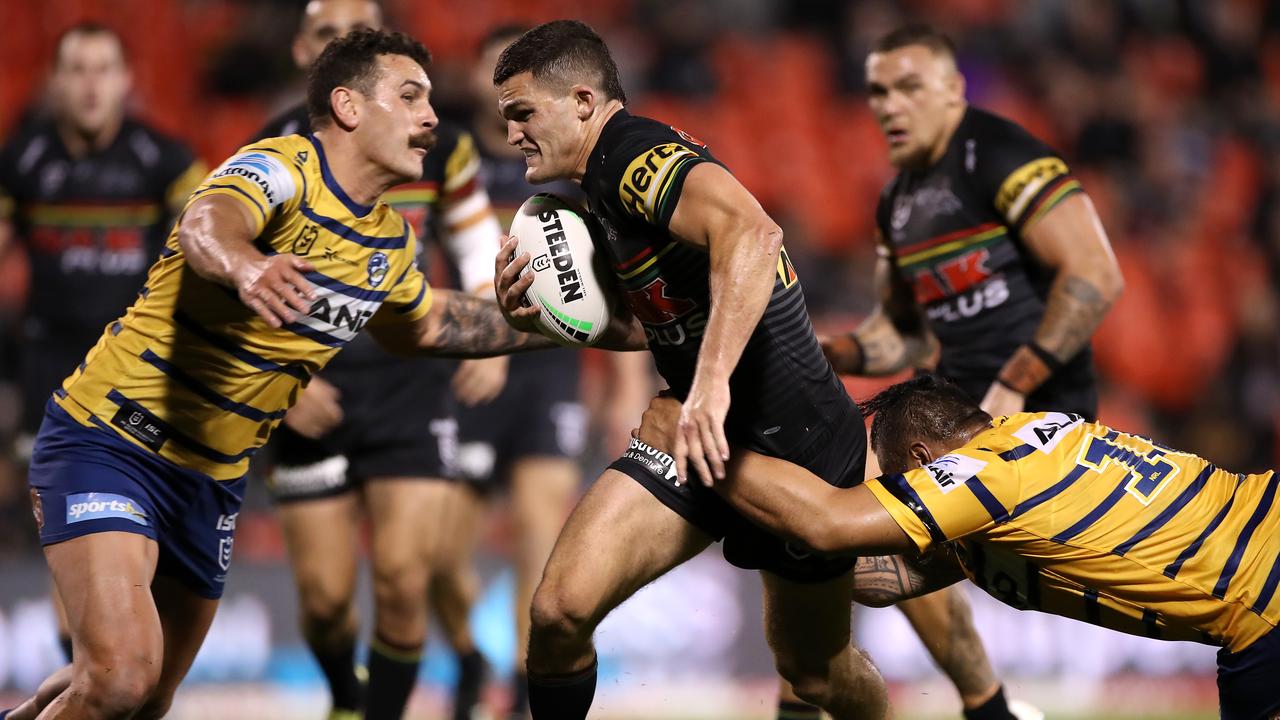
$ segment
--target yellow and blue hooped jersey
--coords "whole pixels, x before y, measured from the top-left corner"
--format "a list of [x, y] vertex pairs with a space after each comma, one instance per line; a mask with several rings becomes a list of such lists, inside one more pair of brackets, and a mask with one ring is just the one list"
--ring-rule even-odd
[[307, 315], [275, 330], [241, 302], [235, 290], [198, 277], [188, 266], [178, 242], [180, 219], [133, 306], [107, 329], [81, 365], [56, 393], [56, 401], [82, 424], [107, 428], [179, 465], [224, 481], [244, 476], [251, 456], [265, 441], [307, 381], [368, 323], [414, 321], [428, 313], [432, 292], [415, 264], [416, 240], [406, 221], [383, 201], [367, 207], [352, 200], [331, 175], [319, 138], [296, 135], [263, 140], [244, 148], [217, 168], [191, 196], [191, 201], [210, 194], [223, 195], [243, 204], [257, 221], [256, 245], [264, 254], [292, 253], [307, 259], [316, 269], [306, 275], [316, 296]]
[[1071, 617], [1129, 633], [1167, 639], [1201, 641], [1239, 651], [1270, 631], [1280, 618], [1280, 504], [1275, 502], [1279, 477], [1273, 472], [1251, 475], [1228, 472], [1195, 455], [1171, 449], [1149, 440], [1063, 413], [1024, 413], [1002, 418], [962, 447], [922, 468], [869, 481], [868, 486], [921, 552], [953, 540], [970, 579], [1006, 604]]

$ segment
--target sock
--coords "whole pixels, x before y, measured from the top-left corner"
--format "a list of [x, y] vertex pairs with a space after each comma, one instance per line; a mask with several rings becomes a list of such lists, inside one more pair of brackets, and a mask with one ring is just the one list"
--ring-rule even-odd
[[992, 697], [983, 704], [975, 708], [963, 710], [964, 720], [1016, 720], [1015, 716], [1009, 711], [1002, 685]]
[[[60, 633], [58, 636], [58, 641], [67, 663], [72, 662], [72, 656], [73, 644], [70, 635]], [[4, 717], [0, 716], [0, 720]]]
[[821, 708], [802, 702], [779, 700], [777, 715], [777, 720], [822, 720], [823, 717]]
[[422, 655], [422, 647], [410, 648], [396, 647], [375, 636], [370, 646], [368, 662], [368, 681], [364, 714], [367, 720], [401, 720], [416, 682], [417, 674]]
[[593, 700], [597, 681], [598, 662], [595, 658], [586, 669], [573, 673], [562, 675], [540, 676], [530, 674], [528, 678], [529, 696], [529, 706], [534, 720], [585, 720]]
[[469, 720], [472, 716], [472, 710], [480, 704], [486, 673], [486, 662], [482, 654], [474, 649], [458, 658], [459, 673], [455, 689], [453, 719], [458, 720]]
[[323, 649], [315, 645], [309, 646], [326, 679], [331, 695], [333, 710], [359, 711], [362, 705], [360, 683], [355, 672], [355, 647], [353, 642], [338, 650]]
[[514, 674], [512, 681], [512, 695], [513, 699], [510, 711], [510, 715], [514, 718], [518, 717], [522, 718], [527, 716], [529, 712], [529, 684], [527, 676], [522, 672], [518, 672]]

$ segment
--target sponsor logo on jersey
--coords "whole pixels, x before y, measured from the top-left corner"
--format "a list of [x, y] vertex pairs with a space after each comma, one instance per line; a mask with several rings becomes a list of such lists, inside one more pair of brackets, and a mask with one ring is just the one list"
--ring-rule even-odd
[[628, 304], [636, 318], [641, 321], [648, 342], [654, 345], [671, 347], [683, 345], [688, 340], [702, 337], [708, 318], [707, 313], [693, 301], [687, 298], [669, 295], [667, 282], [660, 276], [641, 288], [627, 291]]
[[975, 476], [988, 464], [984, 461], [960, 454], [949, 454], [943, 456], [923, 467], [942, 492], [946, 494], [959, 487]]
[[[325, 325], [315, 329], [331, 332], [347, 341], [353, 338], [375, 314], [378, 304], [348, 299], [339, 294], [333, 293], [321, 297], [313, 302], [306, 316]], [[317, 293], [323, 289], [316, 288]]]
[[628, 448], [623, 454], [623, 458], [630, 459], [639, 463], [658, 479], [668, 481], [675, 484], [677, 477], [676, 467], [672, 456], [649, 445], [636, 438], [632, 438]]
[[111, 420], [111, 424], [122, 430], [128, 435], [153, 451], [158, 451], [163, 446], [167, 439], [167, 432], [160, 420], [139, 405], [133, 403], [129, 403], [120, 407]]
[[307, 224], [295, 239], [292, 246], [292, 253], [301, 256], [306, 256], [310, 251], [319, 235], [318, 227], [313, 224]]
[[1082, 424], [1084, 419], [1079, 415], [1050, 412], [1045, 414], [1040, 418], [1028, 423], [1015, 432], [1013, 436], [1032, 446], [1041, 452], [1047, 454], [1052, 452], [1070, 430]]
[[969, 292], [927, 306], [926, 315], [931, 322], [957, 322], [974, 317], [982, 312], [999, 306], [1008, 301], [1010, 294], [1008, 286], [1004, 278], [1000, 276], [994, 276], [987, 282]]
[[370, 257], [367, 264], [368, 280], [371, 287], [378, 287], [383, 281], [389, 269], [389, 262], [387, 256], [381, 252], [375, 252]]
[[646, 218], [650, 222], [654, 222], [665, 199], [672, 171], [684, 159], [698, 156], [692, 150], [678, 143], [666, 143], [651, 149], [631, 162], [623, 174], [619, 190], [619, 196], [622, 203], [632, 214]]
[[277, 159], [261, 152], [249, 152], [231, 157], [213, 176], [214, 179], [232, 176], [238, 176], [257, 185], [265, 197], [270, 207], [275, 208], [294, 196], [295, 186], [292, 176], [283, 164]]
[[146, 514], [141, 510], [135, 501], [125, 496], [112, 493], [91, 492], [72, 494], [67, 497], [66, 524], [93, 520], [111, 518], [125, 519], [143, 526], [149, 526]]
[[[548, 249], [549, 266], [554, 267], [562, 304], [583, 299], [583, 287], [579, 272], [574, 266], [574, 262], [559, 213], [555, 210], [545, 210], [538, 213], [538, 218], [543, 226], [544, 239]], [[548, 264], [544, 264], [543, 269], [547, 269]], [[539, 269], [535, 264], [535, 270]]]
[[1024, 211], [1032, 199], [1053, 179], [1069, 172], [1068, 165], [1058, 157], [1043, 157], [1027, 163], [1010, 173], [1001, 185], [996, 195], [994, 203], [996, 209], [1010, 223], [1014, 222]]

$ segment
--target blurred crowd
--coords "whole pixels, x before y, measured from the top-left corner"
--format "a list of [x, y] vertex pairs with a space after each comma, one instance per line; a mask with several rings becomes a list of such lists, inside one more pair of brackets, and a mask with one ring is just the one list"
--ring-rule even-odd
[[[1255, 472], [1280, 465], [1280, 2], [1265, 0], [919, 0], [910, 1], [774, 0], [384, 0], [390, 23], [421, 38], [436, 54], [434, 103], [447, 114], [470, 104], [466, 79], [481, 37], [498, 24], [577, 16], [595, 25], [617, 54], [634, 111], [663, 119], [705, 140], [781, 222], [817, 323], [829, 329], [848, 326], [870, 307], [874, 205], [890, 172], [882, 140], [862, 97], [862, 62], [873, 39], [905, 20], [927, 20], [954, 37], [971, 102], [1017, 121], [1063, 153], [1097, 206], [1125, 274], [1126, 291], [1095, 339], [1102, 390], [1102, 421], [1151, 434], [1235, 470]], [[0, 73], [0, 128], [10, 131], [41, 105], [41, 84], [57, 33], [75, 21], [93, 18], [119, 29], [126, 42], [135, 74], [134, 112], [191, 144], [211, 166], [236, 149], [270, 115], [297, 98], [300, 83], [288, 50], [298, 3], [260, 0], [27, 0], [0, 6], [0, 64], [25, 71]], [[0, 468], [0, 555], [36, 545], [21, 468], [10, 462]], [[23, 315], [26, 287], [22, 248], [15, 243], [0, 262], [0, 332], [9, 338]], [[11, 381], [0, 386], [0, 436], [9, 437], [21, 388]], [[10, 340], [0, 359], [0, 379], [10, 378], [16, 343]], [[871, 386], [852, 386], [857, 397]]]

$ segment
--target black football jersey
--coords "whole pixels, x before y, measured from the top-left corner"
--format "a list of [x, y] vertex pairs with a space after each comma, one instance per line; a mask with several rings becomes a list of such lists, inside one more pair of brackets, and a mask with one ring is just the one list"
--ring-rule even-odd
[[65, 374], [98, 338], [106, 324], [118, 318], [135, 299], [168, 234], [176, 213], [207, 171], [187, 146], [137, 121], [126, 118], [111, 145], [75, 159], [68, 151], [51, 120], [36, 121], [26, 126], [0, 152], [0, 206], [30, 254], [31, 281], [23, 334], [30, 343], [56, 342], [74, 353], [70, 366], [59, 368]]
[[[590, 156], [582, 183], [593, 213], [603, 226], [602, 241], [626, 304], [643, 325], [657, 368], [672, 390], [681, 398], [688, 394], [710, 309], [710, 269], [708, 252], [677, 241], [667, 230], [689, 172], [700, 163], [719, 163], [702, 142], [667, 125], [622, 111], [608, 120]], [[784, 250], [780, 255], [772, 296], [730, 380], [732, 402], [725, 427], [730, 440], [769, 455], [784, 457], [803, 447], [817, 427], [846, 416], [852, 403], [822, 353], [812, 329], [798, 278]]]
[[[953, 135], [942, 159], [925, 171], [902, 171], [883, 191], [876, 214], [880, 240], [896, 272], [909, 284], [942, 348], [937, 372], [957, 382], [976, 400], [981, 400], [1004, 364], [1020, 345], [1030, 342], [1043, 317], [1053, 274], [1026, 249], [1020, 233], [1063, 199], [1082, 189], [1058, 154], [1012, 122], [971, 106]], [[1027, 411], [1058, 410], [1095, 418], [1097, 400], [1091, 350], [1087, 347], [1027, 398]]]

